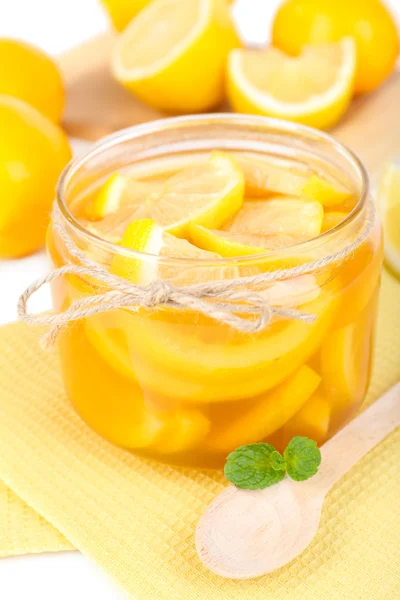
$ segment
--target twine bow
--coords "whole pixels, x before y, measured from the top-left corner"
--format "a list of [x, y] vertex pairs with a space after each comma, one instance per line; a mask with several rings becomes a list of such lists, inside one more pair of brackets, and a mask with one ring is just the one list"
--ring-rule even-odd
[[[51, 324], [49, 332], [42, 339], [42, 345], [46, 348], [51, 348], [60, 332], [71, 322], [116, 309], [137, 307], [154, 308], [160, 305], [179, 309], [183, 308], [193, 310], [243, 333], [254, 334], [266, 328], [274, 317], [297, 320], [309, 323], [315, 320], [317, 316], [294, 309], [272, 307], [266, 294], [251, 290], [269, 283], [306, 274], [342, 260], [355, 251], [368, 237], [374, 223], [375, 209], [370, 202], [370, 212], [365, 222], [363, 230], [355, 240], [342, 250], [318, 260], [291, 268], [267, 272], [252, 276], [201, 283], [179, 287], [166, 280], [156, 280], [145, 286], [132, 283], [110, 272], [92, 260], [78, 248], [63, 226], [59, 209], [54, 206], [53, 215], [53, 229], [59, 236], [69, 253], [79, 264], [67, 264], [53, 271], [31, 284], [20, 297], [18, 303], [18, 318], [32, 325]], [[63, 312], [56, 314], [33, 315], [28, 312], [27, 305], [29, 298], [44, 285], [68, 274], [84, 279], [90, 277], [107, 286], [108, 291], [77, 299]]]

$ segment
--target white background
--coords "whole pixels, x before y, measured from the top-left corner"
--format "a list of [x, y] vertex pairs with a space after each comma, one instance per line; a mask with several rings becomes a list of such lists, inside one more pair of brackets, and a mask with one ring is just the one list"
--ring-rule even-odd
[[[95, 598], [99, 600], [119, 600], [125, 597], [103, 573], [85, 557], [76, 552], [12, 558], [0, 560], [0, 596], [2, 600], [24, 600], [28, 598], [35, 600], [81, 600]], [[100, 32], [109, 26], [98, 0], [0, 0], [0, 36], [16, 37], [34, 43], [50, 53], [56, 55]], [[0, 261], [0, 324], [16, 319], [15, 307], [18, 296], [31, 281], [46, 272], [46, 262], [43, 252], [19, 261]], [[242, 38], [261, 43], [268, 38], [270, 20], [280, 0], [236, 0], [235, 12]], [[48, 307], [48, 298], [46, 292], [33, 305], [33, 309]], [[400, 0], [388, 0], [396, 15], [400, 19]], [[74, 142], [74, 148], [81, 152], [86, 145]]]

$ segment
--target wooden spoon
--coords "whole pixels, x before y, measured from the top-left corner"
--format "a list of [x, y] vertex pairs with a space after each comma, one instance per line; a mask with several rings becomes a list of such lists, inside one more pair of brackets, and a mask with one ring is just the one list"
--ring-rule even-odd
[[208, 569], [227, 578], [242, 579], [257, 577], [268, 573], [290, 562], [308, 546], [318, 529], [324, 497], [334, 484], [370, 450], [400, 424], [400, 382], [321, 447], [322, 461], [318, 474], [305, 482], [296, 482], [287, 477], [279, 483], [263, 490], [249, 491], [230, 486], [212, 502], [199, 522], [196, 533], [196, 548], [200, 559]]

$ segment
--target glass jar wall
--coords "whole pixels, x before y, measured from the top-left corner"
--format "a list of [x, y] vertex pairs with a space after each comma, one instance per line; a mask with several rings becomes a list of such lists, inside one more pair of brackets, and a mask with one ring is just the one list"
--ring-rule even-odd
[[[101, 435], [119, 446], [173, 463], [212, 466], [222, 466], [227, 454], [240, 445], [265, 440], [282, 449], [293, 435], [306, 435], [321, 444], [346, 423], [360, 406], [368, 389], [381, 265], [381, 230], [368, 194], [368, 182], [363, 166], [353, 154], [325, 134], [289, 123], [237, 115], [208, 115], [164, 120], [126, 130], [104, 140], [86, 155], [71, 163], [59, 182], [57, 200], [63, 228], [80, 249], [107, 270], [118, 255], [130, 258], [158, 275], [172, 280], [179, 272], [182, 282], [236, 279], [320, 260], [319, 268], [265, 285], [263, 289], [276, 304], [314, 315], [315, 320], [310, 323], [290, 318], [277, 318], [259, 333], [243, 333], [192, 310], [158, 306], [150, 309], [134, 306], [100, 313], [70, 324], [59, 336], [58, 344], [66, 392], [81, 417]], [[76, 207], [95, 195], [111, 173], [133, 173], [136, 178], [161, 178], [181, 165], [194, 164], [213, 149], [239, 155], [244, 152], [249, 159], [266, 157], [287, 169], [288, 177], [299, 169], [321, 173], [352, 190], [353, 204], [346, 219], [317, 238], [277, 251], [248, 256], [214, 259], [167, 258], [129, 250], [100, 238], [76, 219]], [[67, 275], [53, 283], [54, 309], [65, 310], [76, 299], [107, 290], [95, 278]], [[56, 230], [49, 226], [48, 252], [55, 267], [74, 262]], [[361, 236], [372, 219], [367, 238], [350, 253], [345, 250]], [[330, 257], [342, 250], [342, 258], [332, 261]]]

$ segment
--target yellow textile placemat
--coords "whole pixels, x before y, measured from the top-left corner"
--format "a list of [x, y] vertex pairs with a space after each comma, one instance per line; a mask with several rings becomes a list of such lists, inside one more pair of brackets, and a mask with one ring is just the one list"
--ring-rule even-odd
[[[197, 559], [193, 538], [195, 526], [205, 507], [226, 484], [220, 472], [172, 468], [134, 455], [112, 446], [89, 429], [74, 412], [64, 395], [55, 355], [38, 350], [35, 333], [22, 324], [14, 324], [0, 329], [0, 479], [20, 498], [41, 515], [79, 550], [94, 559], [135, 600], [339, 600], [393, 600], [400, 597], [400, 430], [391, 434], [334, 487], [324, 506], [320, 529], [309, 548], [289, 565], [270, 575], [257, 580], [240, 582], [225, 580], [208, 572]], [[381, 301], [376, 359], [369, 401], [375, 398], [400, 378], [400, 285], [386, 273]]]

